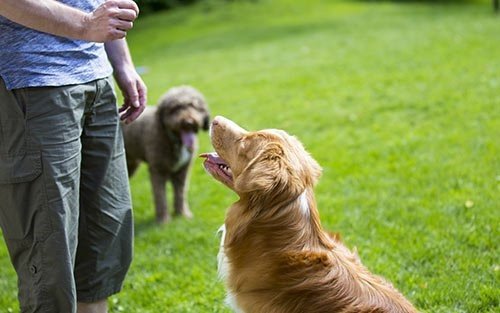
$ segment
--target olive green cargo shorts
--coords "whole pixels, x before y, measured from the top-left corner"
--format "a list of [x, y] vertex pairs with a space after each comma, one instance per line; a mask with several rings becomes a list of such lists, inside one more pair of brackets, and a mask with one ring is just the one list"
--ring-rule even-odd
[[11, 259], [18, 276], [19, 300], [22, 312], [34, 312], [67, 313], [76, 312], [76, 302], [92, 302], [106, 298], [120, 290], [132, 258], [133, 221], [123, 141], [112, 83], [111, 79], [102, 79], [81, 85], [7, 90], [0, 77], [0, 224]]

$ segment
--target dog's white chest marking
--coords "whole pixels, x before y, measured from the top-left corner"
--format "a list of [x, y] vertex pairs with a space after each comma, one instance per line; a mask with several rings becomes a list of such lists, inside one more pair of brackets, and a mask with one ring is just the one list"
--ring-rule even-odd
[[174, 172], [178, 171], [181, 167], [185, 166], [186, 164], [190, 162], [192, 154], [191, 156], [191, 154], [188, 150], [186, 146], [182, 145], [179, 157], [176, 163], [174, 163], [172, 167], [172, 171]]
[[[218, 277], [226, 282], [229, 272], [229, 265], [227, 257], [224, 250], [224, 246], [226, 233], [226, 228], [224, 223], [219, 229], [217, 233], [221, 233], [221, 240], [217, 257], [218, 267]], [[226, 303], [234, 312], [239, 313], [244, 313], [244, 311], [240, 309], [237, 305], [235, 297], [226, 287], [227, 292], [226, 299]]]
[[310, 210], [307, 198], [306, 190], [299, 196], [299, 201], [300, 205], [299, 205], [301, 213], [307, 218], [311, 217], [310, 216]]
[[225, 238], [226, 232], [225, 224], [224, 224], [219, 228], [218, 233], [221, 234], [221, 239], [218, 253], [217, 258], [218, 268], [218, 274], [219, 278], [225, 281], [227, 279], [228, 273], [229, 271], [227, 258], [225, 254], [224, 247]]

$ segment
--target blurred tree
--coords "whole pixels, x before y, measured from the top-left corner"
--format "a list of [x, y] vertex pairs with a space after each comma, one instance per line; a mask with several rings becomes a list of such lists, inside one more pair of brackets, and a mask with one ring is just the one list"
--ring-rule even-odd
[[146, 12], [162, 10], [169, 9], [180, 6], [185, 5], [187, 5], [195, 2], [198, 0], [134, 0], [138, 5], [140, 8], [142, 12]]
[[[146, 13], [155, 11], [171, 9], [177, 7], [191, 4], [197, 2], [201, 2], [202, 0], [138, 0], [134, 0], [138, 5], [142, 13]], [[209, 2], [215, 2], [219, 1], [223, 2], [227, 2], [238, 1], [236, 0], [204, 0], [202, 1]], [[246, 1], [256, 2], [259, 0], [247, 0]]]
[[[170, 9], [180, 6], [187, 5], [200, 1], [201, 0], [133, 0], [140, 6], [141, 12], [145, 13], [155, 11]], [[410, 2], [414, 1], [431, 2], [474, 2], [478, 0], [392, 0], [395, 1], [406, 1]], [[500, 0], [492, 0], [493, 5], [495, 12], [499, 12], [500, 8]], [[382, 1], [380, 0], [363, 0], [366, 1]], [[230, 2], [235, 0], [223, 0]], [[253, 1], [257, 0], [250, 0]]]

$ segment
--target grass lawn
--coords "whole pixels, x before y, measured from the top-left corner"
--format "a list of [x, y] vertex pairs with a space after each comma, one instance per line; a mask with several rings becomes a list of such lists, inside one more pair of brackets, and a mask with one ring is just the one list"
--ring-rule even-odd
[[[152, 105], [171, 86], [185, 83], [193, 85], [205, 94], [214, 115], [223, 115], [250, 129], [281, 128], [298, 137], [323, 167], [324, 172], [316, 191], [319, 209], [325, 229], [340, 232], [348, 247], [357, 247], [363, 263], [374, 272], [387, 278], [423, 312], [500, 312], [500, 264], [499, 260], [500, 186], [500, 16], [494, 17], [489, 1], [467, 4], [435, 4], [431, 2], [381, 2], [310, 0], [270, 0], [223, 2], [214, 0], [168, 12], [141, 17], [127, 37], [136, 65], [147, 68], [144, 75]], [[201, 158], [194, 161], [189, 194], [190, 205], [195, 217], [191, 220], [177, 219], [164, 227], [155, 226], [151, 192], [146, 167], [142, 166], [131, 182], [136, 221], [135, 258], [122, 292], [110, 299], [110, 312], [152, 312], [197, 313], [230, 312], [224, 305], [224, 287], [216, 278], [216, 257], [219, 241], [216, 231], [223, 222], [226, 209], [237, 197], [203, 172]], [[0, 244], [0, 312], [18, 312], [16, 279], [4, 244]], [[207, 133], [200, 135], [200, 152], [211, 151]]]

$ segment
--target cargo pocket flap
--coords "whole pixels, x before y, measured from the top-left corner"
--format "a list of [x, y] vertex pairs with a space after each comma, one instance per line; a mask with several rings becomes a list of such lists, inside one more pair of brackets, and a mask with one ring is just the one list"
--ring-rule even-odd
[[0, 155], [0, 184], [19, 183], [31, 181], [37, 177], [41, 174], [41, 164], [40, 151], [35, 153], [27, 153], [23, 155], [16, 155], [12, 156], [4, 155]]

